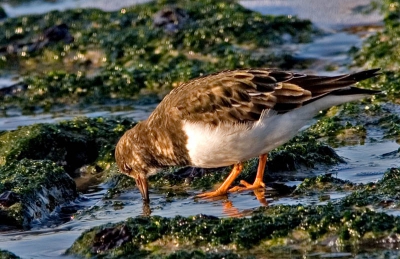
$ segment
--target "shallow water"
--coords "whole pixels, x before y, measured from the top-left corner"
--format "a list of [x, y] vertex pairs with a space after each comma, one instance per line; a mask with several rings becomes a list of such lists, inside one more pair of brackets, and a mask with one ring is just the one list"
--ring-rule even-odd
[[35, 1], [30, 1], [25, 3], [19, 4], [3, 3], [1, 4], [9, 17], [15, 17], [28, 14], [41, 14], [46, 13], [50, 11], [57, 10], [61, 11], [69, 9], [82, 8], [96, 8], [101, 9], [105, 11], [115, 11], [127, 6], [148, 2], [150, 0], [122, 0], [118, 1], [98, 0], [66, 0], [46, 1], [39, 0]]
[[[331, 1], [325, 0], [302, 1], [280, 0], [267, 0], [263, 1], [240, 1], [246, 7], [267, 14], [297, 15], [301, 18], [311, 19], [315, 24], [331, 32], [309, 44], [288, 46], [296, 51], [296, 57], [319, 60], [310, 70], [324, 74], [334, 74], [347, 71], [346, 67], [351, 61], [347, 52], [353, 46], [361, 46], [363, 36], [369, 32], [361, 34], [352, 34], [341, 29], [349, 27], [370, 24], [378, 25], [382, 18], [376, 13], [366, 15], [354, 14], [352, 10], [358, 6], [367, 4], [369, 0], [358, 0], [354, 1], [342, 0]], [[109, 222], [118, 222], [144, 213], [140, 193], [135, 189], [111, 200], [101, 200], [107, 189], [104, 184], [89, 193], [83, 195], [81, 199], [70, 205], [81, 209], [71, 221], [57, 226], [47, 226], [39, 225], [30, 231], [0, 233], [0, 248], [10, 251], [24, 258], [59, 258], [64, 252], [84, 230]], [[339, 178], [358, 183], [364, 183], [379, 180], [388, 167], [400, 167], [399, 158], [390, 154], [400, 147], [394, 141], [381, 140], [360, 145], [337, 148], [336, 152], [348, 162], [334, 167], [329, 172], [336, 173]], [[152, 215], [171, 217], [178, 215], [187, 216], [202, 213], [223, 217], [246, 216], [254, 209], [262, 206], [252, 192], [235, 193], [229, 196], [229, 200], [197, 201], [191, 197], [166, 200], [165, 195], [154, 189], [150, 191]], [[111, 107], [92, 107], [82, 110], [76, 109], [59, 111], [50, 114], [42, 113], [23, 117], [18, 111], [12, 112], [0, 119], [0, 130], [11, 130], [21, 126], [36, 123], [52, 123], [62, 120], [68, 120], [78, 116], [98, 117], [119, 116], [140, 120], [146, 119], [157, 104], [133, 105], [124, 110], [115, 112]], [[69, 8], [97, 7], [106, 10], [116, 10], [133, 3], [146, 2], [139, 0], [127, 0], [115, 2], [101, 0], [93, 1], [66, 0], [51, 2], [37, 1], [20, 5], [1, 4], [9, 16], [16, 16], [29, 13], [43, 13], [53, 10], [63, 10]], [[316, 196], [298, 198], [288, 197], [276, 197], [267, 195], [268, 204], [323, 204], [328, 201], [322, 201]], [[331, 201], [342, 198], [349, 193], [332, 192], [328, 194]], [[349, 253], [334, 253], [335, 257], [348, 257]], [[332, 72], [324, 70], [328, 66], [338, 67]], [[376, 133], [373, 138], [382, 139], [382, 133]], [[287, 185], [296, 185], [301, 182], [286, 182]], [[320, 254], [319, 257], [329, 257], [333, 254]], [[393, 210], [388, 213], [398, 215], [398, 210]], [[197, 194], [188, 190], [191, 195]]]
[[344, 180], [348, 180], [355, 183], [363, 183], [374, 182], [380, 179], [388, 168], [396, 168], [400, 167], [400, 158], [390, 153], [397, 152], [400, 146], [395, 141], [383, 141], [385, 142], [369, 143], [365, 145], [348, 146], [335, 149], [338, 155], [346, 159], [347, 164], [342, 164], [333, 168], [332, 171], [337, 173], [337, 177]]
[[[239, 2], [245, 7], [259, 12], [264, 14], [285, 15], [294, 15], [304, 19], [311, 19], [313, 23], [320, 27], [331, 30], [344, 27], [367, 24], [375, 24], [383, 20], [378, 11], [364, 15], [354, 11], [356, 9], [369, 4], [370, 0], [354, 0], [350, 1], [346, 0], [299, 0], [295, 1], [291, 0], [243, 0]], [[19, 4], [13, 4], [5, 2], [0, 3], [9, 17], [14, 17], [29, 14], [42, 14], [54, 10], [59, 10], [59, 11], [76, 8], [97, 8], [106, 11], [115, 11], [127, 6], [134, 4], [149, 2], [151, 0], [122, 0], [118, 1], [98, 0], [59, 0], [49, 1], [37, 0]]]
[[83, 116], [91, 118], [100, 117], [106, 117], [117, 116], [131, 119], [137, 121], [145, 120], [149, 115], [155, 108], [158, 104], [150, 104], [146, 105], [131, 105], [128, 107], [124, 107], [126, 110], [114, 112], [112, 107], [102, 107], [94, 106], [83, 109], [62, 110], [57, 112], [47, 113], [39, 113], [35, 115], [22, 115], [19, 110], [8, 112], [5, 117], [0, 117], [0, 130], [11, 130], [15, 129], [19, 126], [24, 126], [31, 125], [37, 123], [54, 123], [65, 120], [70, 120], [79, 116]]
[[[77, 212], [75, 217], [70, 221], [55, 227], [46, 227], [42, 225], [35, 227], [30, 231], [2, 233], [0, 237], [0, 248], [9, 250], [24, 258], [59, 258], [62, 254], [84, 230], [103, 224], [123, 221], [128, 218], [143, 215], [144, 209], [141, 200], [141, 195], [137, 189], [124, 193], [117, 198], [108, 200], [102, 199], [107, 189], [106, 185], [95, 186], [95, 191], [84, 195], [81, 199], [71, 206], [79, 206], [82, 210]], [[255, 209], [263, 205], [257, 200], [253, 192], [246, 192], [230, 194], [228, 199], [224, 199], [213, 201], [196, 200], [192, 198], [198, 191], [187, 191], [192, 196], [185, 198], [176, 198], [167, 201], [164, 193], [155, 189], [150, 189], [152, 215], [157, 215], [165, 217], [173, 217], [177, 215], [188, 216], [203, 213], [220, 217], [243, 217], [248, 215]], [[367, 143], [362, 146], [341, 147], [336, 149], [339, 155], [344, 157], [347, 163], [336, 166], [330, 172], [336, 173], [338, 178], [360, 183], [373, 182], [379, 180], [388, 167], [400, 167], [400, 159], [385, 155], [390, 151], [396, 150], [400, 147], [397, 143], [390, 141], [385, 141], [378, 143]], [[270, 197], [268, 189], [266, 193], [268, 205], [284, 204], [288, 205], [303, 204], [325, 204], [342, 198], [349, 194], [348, 192], [328, 192], [323, 195], [328, 198], [321, 201], [319, 195], [300, 197], [274, 197], [273, 192]], [[399, 209], [381, 210], [393, 215], [400, 215]], [[298, 185], [300, 181], [286, 182], [287, 185]]]
[[245, 0], [240, 3], [247, 8], [259, 11], [259, 12], [264, 14], [287, 15], [295, 15], [303, 19], [310, 19], [319, 27], [329, 30], [337, 30], [345, 27], [379, 23], [383, 19], [378, 12], [374, 12], [364, 15], [356, 11], [357, 9], [361, 9], [371, 2], [368, 0], [354, 0], [350, 1], [346, 0], [299, 0], [295, 1], [289, 0], [265, 0], [259, 1]]

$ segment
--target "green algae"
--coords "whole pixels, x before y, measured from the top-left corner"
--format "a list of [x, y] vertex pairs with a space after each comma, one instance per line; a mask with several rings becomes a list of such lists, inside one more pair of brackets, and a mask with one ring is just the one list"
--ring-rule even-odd
[[400, 117], [396, 114], [388, 114], [388, 115], [381, 118], [378, 122], [378, 123], [385, 131], [385, 137], [388, 138], [396, 139], [399, 143], [400, 141]]
[[383, 108], [381, 103], [374, 97], [357, 102], [349, 103], [339, 106], [335, 106], [323, 112], [317, 117], [318, 121], [307, 129], [306, 132], [315, 138], [328, 144], [332, 147], [336, 148], [336, 147], [352, 145], [362, 145], [369, 140], [367, 140], [368, 134], [370, 130], [375, 130], [379, 127], [379, 130], [384, 126], [378, 122], [391, 113], [389, 109]]
[[7, 251], [3, 250], [0, 249], [0, 258], [5, 259], [18, 259], [21, 258], [12, 253]]
[[331, 174], [326, 174], [304, 179], [302, 183], [298, 185], [292, 195], [299, 195], [322, 194], [325, 192], [335, 191], [344, 192], [352, 192], [341, 200], [341, 204], [348, 207], [355, 206], [362, 207], [367, 206], [377, 208], [390, 206], [393, 208], [399, 208], [400, 204], [400, 197], [399, 193], [400, 189], [400, 168], [389, 168], [381, 179], [375, 183], [359, 184], [354, 184], [354, 183], [336, 178]]
[[386, 0], [377, 2], [384, 17], [384, 28], [368, 38], [363, 44], [363, 48], [355, 54], [355, 61], [356, 65], [368, 67], [381, 67], [384, 74], [373, 80], [373, 84], [360, 83], [364, 86], [375, 89], [380, 89], [385, 91], [386, 97], [382, 97], [379, 99], [388, 100], [396, 103], [400, 103], [400, 86], [399, 81], [400, 77], [398, 72], [400, 63], [399, 55], [395, 54], [400, 52], [400, 25], [399, 21], [400, 3], [398, 0]]
[[[260, 235], [269, 236], [277, 226], [273, 227], [271, 221], [264, 218], [265, 222], [257, 221], [256, 225], [253, 219], [220, 219], [208, 216], [199, 215], [187, 218], [179, 216], [171, 219], [156, 216], [145, 218], [140, 217], [128, 219], [124, 224], [129, 230], [132, 236], [131, 241], [128, 246], [139, 247], [148, 245], [150, 247], [158, 245], [153, 243], [159, 240], [165, 240], [164, 242], [171, 242], [184, 247], [190, 246], [201, 247], [212, 247], [218, 244], [228, 245], [233, 242], [243, 247], [249, 248], [253, 241], [259, 242], [255, 237], [250, 236], [248, 231], [257, 230], [255, 235]], [[87, 235], [82, 235], [73, 246], [69, 249], [68, 253], [93, 255], [91, 248], [86, 242], [88, 237], [95, 236], [98, 231], [104, 230], [104, 225], [89, 231]], [[120, 224], [107, 225], [107, 228], [120, 227]], [[146, 252], [146, 249], [137, 249], [135, 253], [141, 253]], [[86, 243], [80, 243], [85, 239]]]
[[399, 194], [400, 186], [400, 169], [398, 168], [392, 168], [387, 172], [386, 172], [382, 179], [377, 183], [377, 193], [383, 195], [389, 195], [396, 198], [396, 199], [400, 198], [400, 192]]
[[22, 159], [19, 161], [14, 161], [0, 167], [0, 193], [10, 191], [18, 195], [19, 201], [9, 207], [4, 207], [0, 208], [6, 220], [2, 220], [2, 224], [11, 225], [19, 228], [23, 227], [27, 229], [34, 220], [41, 220], [45, 218], [59, 206], [66, 202], [71, 201], [77, 197], [76, 187], [74, 182], [62, 168], [52, 161], [44, 160], [36, 160]]
[[[185, 188], [183, 189], [191, 188], [200, 189], [204, 190], [212, 188], [216, 184], [222, 182], [230, 172], [230, 167], [218, 168], [213, 169], [187, 168], [173, 168], [166, 169], [155, 175], [149, 177], [149, 180], [154, 187], [159, 188], [164, 188], [168, 193], [169, 189], [174, 188], [174, 191], [180, 191], [178, 189]], [[176, 186], [180, 186], [177, 189]]]
[[0, 133], [0, 193], [11, 191], [20, 197], [20, 202], [0, 210], [3, 224], [12, 226], [28, 228], [32, 222], [49, 214], [58, 206], [77, 197], [76, 185], [70, 176], [76, 177], [85, 174], [83, 178], [88, 179], [91, 175], [96, 180], [83, 183], [77, 177], [78, 188], [83, 190], [89, 185], [101, 182], [108, 174], [116, 174], [117, 170], [114, 161], [114, 150], [116, 142], [123, 133], [135, 124], [127, 120], [96, 118], [75, 118], [74, 120], [61, 122], [56, 124], [38, 124], [20, 127], [16, 130]]
[[[252, 213], [251, 217], [245, 218], [219, 218], [203, 215], [187, 217], [177, 216], [173, 218], [165, 218], [158, 216], [130, 218], [123, 222], [99, 226], [91, 229], [82, 234], [68, 250], [67, 253], [82, 257], [102, 256], [114, 258], [114, 256], [121, 257], [125, 255], [140, 255], [147, 258], [154, 256], [172, 256], [178, 251], [173, 247], [178, 247], [179, 253], [190, 254], [194, 251], [225, 250], [236, 256], [257, 256], [258, 251], [272, 251], [274, 247], [286, 247], [301, 250], [305, 247], [327, 244], [327, 240], [332, 240], [337, 247], [351, 246], [355, 249], [361, 249], [372, 244], [377, 247], [388, 238], [398, 239], [400, 232], [400, 217], [377, 212], [370, 209], [370, 203], [360, 204], [358, 192], [354, 192], [346, 199], [325, 205], [298, 205], [292, 206], [284, 205], [261, 207]], [[393, 189], [400, 174], [400, 169], [392, 169], [387, 172], [374, 189], [369, 185], [359, 185], [360, 191], [369, 192], [369, 195], [397, 195], [398, 191]], [[93, 242], [97, 235], [122, 228], [127, 228], [123, 236], [114, 236], [117, 240], [124, 237], [129, 237], [127, 241], [120, 246], [114, 246], [107, 249], [93, 249]], [[316, 182], [329, 182], [333, 179], [319, 177]], [[304, 184], [311, 188], [310, 180]], [[340, 181], [336, 181], [336, 185], [340, 185]], [[316, 188], [320, 188], [318, 183]]]
[[62, 166], [70, 175], [74, 175], [75, 170], [85, 165], [94, 163], [104, 169], [110, 167], [111, 162], [114, 162], [114, 147], [120, 136], [128, 129], [135, 125], [131, 121], [107, 119], [99, 117], [94, 119], [86, 118], [76, 118], [70, 121], [64, 121], [57, 124], [37, 124], [21, 127], [13, 131], [3, 132], [0, 136], [0, 164], [3, 165], [13, 161], [19, 160], [24, 158], [36, 160], [40, 160], [45, 159], [53, 161]]
[[366, 184], [363, 188], [356, 191], [350, 195], [345, 197], [342, 202], [345, 204], [359, 206], [368, 206], [368, 205], [377, 207], [381, 206], [385, 206], [399, 207], [400, 205], [399, 199], [400, 169], [398, 168], [391, 168], [384, 174], [383, 178], [376, 183], [372, 183]]
[[[105, 12], [93, 9], [80, 9], [61, 12], [55, 11], [42, 15], [31, 15], [6, 19], [0, 23], [0, 45], [15, 43], [31, 42], [38, 38], [45, 29], [60, 23], [66, 23], [75, 40], [71, 43], [56, 42], [34, 52], [22, 51], [14, 54], [3, 54], [0, 60], [0, 67], [11, 69], [17, 67], [25, 77], [22, 83], [28, 86], [27, 90], [11, 96], [0, 96], [3, 109], [13, 105], [27, 109], [42, 108], [49, 109], [55, 104], [73, 104], [104, 103], [113, 99], [130, 99], [138, 94], [141, 88], [161, 93], [191, 78], [207, 73], [241, 67], [265, 67], [269, 66], [289, 68], [299, 63], [288, 53], [279, 53], [268, 51], [269, 47], [286, 43], [289, 37], [292, 43], [308, 43], [317, 32], [309, 21], [287, 16], [266, 16], [246, 9], [234, 1], [229, 2], [216, 0], [192, 1], [185, 0], [169, 1], [160, 0], [123, 9], [116, 12]], [[167, 32], [153, 24], [154, 16], [161, 10], [172, 7], [182, 9], [189, 18], [180, 24], [180, 29], [172, 33]]]
[[298, 185], [292, 194], [294, 195], [305, 194], [319, 193], [320, 194], [327, 191], [345, 191], [352, 190], [355, 188], [355, 184], [351, 183], [350, 181], [346, 181], [333, 177], [332, 174], [325, 174], [314, 177], [310, 178], [306, 178], [300, 185]]
[[149, 256], [149, 258], [154, 259], [203, 259], [217, 259], [224, 258], [228, 259], [249, 258], [255, 258], [252, 256], [238, 255], [230, 251], [224, 252], [205, 252], [198, 250], [191, 251], [189, 252], [184, 250], [180, 250], [167, 255], [155, 255]]
[[319, 164], [332, 165], [345, 161], [338, 156], [332, 148], [319, 141], [311, 134], [304, 133], [298, 135], [284, 145], [276, 149], [270, 153], [270, 160], [268, 163], [269, 170], [274, 171], [286, 171], [284, 170], [293, 171], [302, 168], [313, 168]]
[[343, 122], [343, 121], [339, 116], [335, 116], [333, 117], [325, 117], [321, 119], [309, 129], [310, 132], [321, 137], [337, 137], [344, 133], [347, 130], [352, 130], [356, 134], [359, 136], [361, 135], [365, 137], [366, 133], [366, 128], [362, 125], [353, 125], [351, 122], [347, 121]]

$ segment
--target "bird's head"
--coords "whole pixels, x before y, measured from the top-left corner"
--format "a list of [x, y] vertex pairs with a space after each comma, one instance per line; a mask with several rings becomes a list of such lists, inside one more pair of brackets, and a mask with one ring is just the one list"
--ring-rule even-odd
[[135, 179], [137, 187], [141, 193], [143, 201], [147, 203], [149, 202], [148, 182], [147, 178], [148, 172], [147, 173], [148, 167], [146, 161], [145, 156], [140, 146], [140, 142], [133, 128], [124, 134], [121, 138], [117, 144], [115, 151], [115, 156], [116, 162], [121, 172]]

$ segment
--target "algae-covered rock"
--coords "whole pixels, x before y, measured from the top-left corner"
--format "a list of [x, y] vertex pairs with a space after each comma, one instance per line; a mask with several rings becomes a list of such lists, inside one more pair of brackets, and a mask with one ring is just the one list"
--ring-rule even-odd
[[348, 111], [348, 107], [344, 107], [342, 111], [335, 115], [331, 117], [327, 116], [320, 118], [318, 122], [310, 127], [308, 131], [317, 138], [325, 141], [334, 147], [345, 145], [364, 144], [367, 134], [367, 130], [364, 125], [362, 125], [363, 119], [356, 120], [353, 118], [345, 117], [341, 116], [344, 110]]
[[[0, 135], [0, 205], [0, 211], [1, 223], [9, 226], [26, 227], [44, 220], [59, 206], [78, 197], [75, 183], [70, 176], [81, 176], [100, 175], [98, 182], [102, 180], [102, 172], [109, 170], [113, 172], [114, 158], [114, 146], [121, 134], [134, 125], [129, 120], [76, 118], [76, 119], [55, 124], [37, 124], [29, 126], [24, 126], [12, 131], [4, 132]], [[85, 183], [77, 182], [81, 185]]]
[[388, 115], [381, 118], [377, 123], [378, 124], [386, 131], [385, 133], [385, 137], [388, 138], [393, 138], [400, 142], [400, 116], [399, 116], [396, 114], [388, 114]]
[[[262, 207], [253, 212], [251, 217], [245, 218], [217, 218], [212, 216], [200, 215], [189, 217], [176, 216], [175, 218], [165, 218], [157, 216], [131, 218], [119, 223], [102, 225], [91, 229], [82, 234], [68, 250], [68, 254], [88, 258], [95, 256], [103, 256], [111, 258], [128, 256], [139, 256], [147, 258], [155, 258], [164, 257], [173, 258], [177, 254], [203, 254], [207, 251], [224, 251], [233, 256], [256, 256], [261, 251], [266, 251], [273, 256], [274, 247], [299, 250], [308, 249], [312, 246], [326, 246], [329, 242], [330, 246], [342, 247], [350, 245], [361, 249], [373, 243], [376, 248], [389, 240], [398, 243], [400, 236], [400, 217], [376, 212], [370, 209], [371, 203], [360, 204], [359, 192], [368, 192], [369, 196], [392, 198], [398, 200], [397, 180], [392, 179], [400, 179], [400, 169], [390, 169], [385, 175], [375, 186], [369, 185], [361, 185], [357, 187], [358, 191], [351, 194], [346, 199], [325, 205], [299, 205], [291, 206], [285, 205]], [[325, 176], [325, 178], [320, 177], [314, 181], [308, 180], [304, 185], [310, 190], [313, 182], [317, 183], [316, 189], [320, 188], [319, 182], [333, 183], [337, 186], [347, 186], [348, 182], [336, 180]]]
[[271, 152], [269, 161], [268, 162], [268, 168], [272, 171], [286, 171], [284, 170], [293, 171], [302, 168], [313, 168], [319, 165], [333, 165], [344, 161], [331, 147], [319, 141], [312, 134], [304, 133], [295, 137], [287, 143]]
[[18, 259], [21, 258], [12, 253], [7, 251], [3, 250], [0, 249], [0, 258], [5, 259]]
[[36, 160], [42, 160], [44, 159], [53, 161], [64, 168], [72, 176], [75, 170], [85, 165], [93, 163], [96, 161], [99, 166], [105, 168], [114, 160], [113, 150], [116, 143], [123, 132], [135, 124], [127, 120], [116, 120], [100, 118], [91, 119], [89, 118], [77, 118], [73, 120], [61, 122], [57, 124], [36, 124], [29, 126], [24, 126], [13, 131], [3, 132], [0, 136], [0, 164], [2, 165], [25, 158]]
[[300, 184], [292, 194], [295, 195], [304, 195], [317, 194], [321, 196], [326, 192], [334, 191], [351, 193], [341, 200], [341, 204], [345, 206], [358, 206], [360, 207], [367, 206], [376, 208], [383, 207], [399, 208], [400, 204], [400, 168], [390, 168], [385, 173], [381, 180], [373, 183], [361, 184], [354, 184], [354, 183], [336, 178], [331, 174], [320, 175], [315, 177], [307, 178]]
[[369, 67], [382, 67], [383, 75], [374, 79], [372, 85], [363, 83], [360, 83], [364, 86], [377, 89], [384, 90], [387, 97], [381, 97], [400, 104], [400, 74], [398, 73], [400, 61], [400, 56], [393, 53], [399, 53], [400, 49], [400, 24], [399, 20], [400, 6], [400, 0], [385, 0], [376, 2], [381, 8], [384, 18], [384, 28], [368, 38], [364, 43], [362, 49], [356, 53], [355, 60], [357, 65]]
[[[137, 5], [114, 12], [105, 12], [93, 9], [81, 9], [50, 12], [44, 15], [30, 15], [7, 19], [0, 24], [0, 67], [13, 69], [18, 68], [20, 73], [27, 76], [23, 79], [23, 84], [27, 86], [24, 91], [15, 91], [10, 94], [0, 95], [1, 107], [5, 109], [11, 106], [21, 107], [27, 111], [40, 107], [49, 110], [53, 105], [103, 103], [118, 99], [132, 99], [143, 89], [163, 93], [189, 79], [211, 72], [242, 67], [275, 67], [290, 68], [303, 61], [296, 59], [289, 53], [268, 49], [287, 42], [294, 43], [309, 42], [317, 32], [310, 21], [286, 16], [270, 16], [247, 10], [235, 1], [209, 0], [196, 1], [182, 0], [171, 1], [160, 0]], [[61, 25], [68, 26], [73, 41], [58, 41], [31, 52], [29, 42], [37, 42], [48, 30]], [[7, 46], [19, 46], [13, 54], [7, 53]]]
[[229, 259], [247, 258], [252, 259], [255, 257], [253, 256], [239, 255], [234, 252], [230, 251], [212, 252], [204, 252], [199, 250], [187, 251], [183, 250], [179, 250], [167, 255], [153, 255], [149, 256], [149, 258], [154, 259], [204, 259], [218, 259], [222, 258]]
[[356, 191], [350, 195], [345, 197], [342, 202], [346, 204], [360, 206], [381, 206], [385, 207], [389, 206], [394, 207], [399, 207], [400, 205], [400, 169], [398, 168], [392, 168], [387, 171], [382, 179], [375, 183], [369, 183], [363, 188]]
[[52, 161], [44, 160], [33, 161], [25, 158], [19, 161], [14, 161], [0, 167], [0, 193], [13, 192], [19, 199], [10, 204], [0, 206], [0, 216], [2, 217], [1, 224], [14, 226], [19, 228], [23, 227], [27, 228], [32, 224], [40, 224], [40, 222], [47, 219], [59, 206], [75, 199], [77, 195], [75, 183], [69, 175], [62, 168]]
[[320, 175], [315, 177], [307, 178], [299, 185], [296, 188], [293, 193], [294, 195], [305, 194], [317, 193], [321, 195], [325, 191], [337, 191], [352, 190], [355, 188], [355, 184], [354, 184], [349, 181], [345, 181], [338, 178], [333, 177], [332, 174], [326, 174]]

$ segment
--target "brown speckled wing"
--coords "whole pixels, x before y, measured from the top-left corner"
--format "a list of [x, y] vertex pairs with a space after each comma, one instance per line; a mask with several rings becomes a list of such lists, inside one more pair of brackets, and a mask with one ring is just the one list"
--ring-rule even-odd
[[221, 123], [253, 122], [259, 119], [264, 110], [273, 109], [279, 113], [283, 113], [309, 103], [321, 97], [344, 88], [366, 78], [376, 75], [376, 70], [364, 71], [356, 74], [331, 77], [312, 76], [271, 69], [242, 69], [244, 70], [225, 71], [192, 80], [174, 89], [163, 101], [160, 107], [184, 120], [193, 121], [201, 121], [208, 124], [217, 125]]

